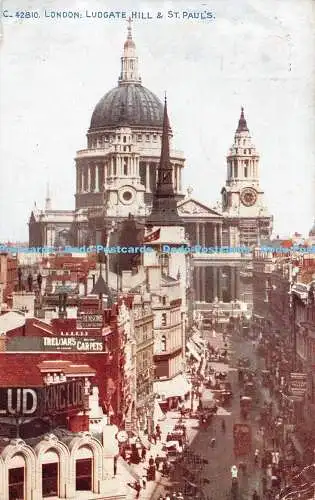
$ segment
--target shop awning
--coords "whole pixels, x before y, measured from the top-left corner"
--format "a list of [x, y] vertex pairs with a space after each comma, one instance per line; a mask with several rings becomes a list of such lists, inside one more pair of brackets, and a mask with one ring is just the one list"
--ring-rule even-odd
[[155, 425], [158, 421], [165, 420], [166, 417], [161, 408], [160, 405], [156, 399], [154, 402], [154, 409], [153, 418]]
[[117, 460], [117, 473], [118, 477], [119, 475], [123, 477], [124, 481], [125, 484], [129, 482], [138, 481], [140, 482], [140, 478], [138, 474], [134, 471], [132, 467], [128, 465], [126, 461], [120, 456], [119, 456]]
[[194, 344], [190, 341], [188, 341], [186, 345], [187, 348], [190, 354], [199, 362], [201, 361], [201, 357], [198, 353], [196, 349]]
[[163, 399], [174, 397], [183, 397], [191, 391], [191, 386], [186, 379], [183, 374], [179, 374], [175, 378], [161, 381], [156, 381], [154, 384], [154, 391]]

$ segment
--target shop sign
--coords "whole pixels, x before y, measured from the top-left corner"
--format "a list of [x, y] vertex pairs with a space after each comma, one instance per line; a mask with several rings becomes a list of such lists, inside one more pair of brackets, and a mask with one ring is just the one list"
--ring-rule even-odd
[[65, 336], [45, 337], [14, 337], [8, 340], [6, 346], [6, 351], [17, 352], [54, 352], [58, 351], [79, 352], [103, 352], [103, 341], [92, 338], [80, 336], [64, 335]]
[[305, 393], [307, 388], [307, 375], [303, 373], [291, 372], [290, 375], [290, 383], [289, 385], [291, 394], [295, 396], [304, 396]]
[[85, 401], [84, 382], [80, 379], [67, 382], [52, 384], [45, 387], [37, 388], [18, 388], [14, 387], [8, 388], [0, 388], [0, 417], [39, 417], [55, 415], [67, 412], [73, 410], [79, 411], [83, 410]]
[[81, 313], [81, 314], [77, 319], [77, 328], [80, 329], [90, 329], [96, 328], [94, 329], [102, 328], [103, 324], [103, 316], [100, 314], [88, 314]]

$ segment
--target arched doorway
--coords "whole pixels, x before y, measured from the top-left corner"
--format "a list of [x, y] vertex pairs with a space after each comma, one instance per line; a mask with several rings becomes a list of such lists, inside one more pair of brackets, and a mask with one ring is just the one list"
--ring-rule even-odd
[[41, 466], [42, 496], [43, 498], [52, 497], [59, 497], [60, 487], [59, 475], [60, 473], [60, 465], [59, 456], [58, 452], [53, 449], [50, 449], [45, 452], [41, 461]]
[[21, 500], [26, 498], [26, 465], [24, 456], [21, 454], [17, 454], [12, 457], [9, 463], [8, 470], [8, 496], [8, 500]]
[[89, 446], [82, 446], [76, 451], [75, 462], [75, 469], [76, 487], [76, 491], [93, 491], [93, 459], [93, 452]]

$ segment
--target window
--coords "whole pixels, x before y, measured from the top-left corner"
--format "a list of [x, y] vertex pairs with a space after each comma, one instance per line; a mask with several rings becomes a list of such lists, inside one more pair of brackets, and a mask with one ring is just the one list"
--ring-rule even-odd
[[143, 135], [139, 134], [137, 136], [137, 141], [140, 142], [142, 141], [142, 136]]
[[9, 469], [9, 500], [14, 500], [19, 498], [23, 499], [25, 498], [24, 485], [25, 470], [24, 467], [17, 467], [19, 468], [15, 468]]
[[247, 153], [247, 149], [244, 149], [244, 155], [248, 154]]
[[148, 133], [146, 136], [146, 142], [150, 142], [150, 136]]
[[127, 176], [128, 174], [128, 166], [125, 162], [123, 169], [124, 175]]
[[250, 156], [251, 154], [251, 150], [250, 148], [248, 152], [249, 154]]
[[166, 305], [166, 299], [165, 295], [162, 299], [162, 304], [165, 305]]
[[117, 137], [117, 138], [120, 142], [121, 137], [119, 134]]
[[105, 142], [109, 142], [109, 136], [107, 135], [105, 135], [105, 139], [104, 137]]
[[126, 136], [123, 136], [123, 142], [126, 143]]
[[76, 460], [76, 491], [92, 491], [92, 458], [88, 458], [86, 459], [80, 459]]
[[155, 133], [153, 136], [153, 141], [156, 142], [157, 142], [157, 136]]
[[44, 497], [59, 496], [58, 489], [58, 463], [48, 463], [42, 465], [42, 496]]
[[167, 317], [166, 313], [162, 313], [161, 325], [164, 326], [166, 326]]
[[161, 350], [162, 352], [166, 352], [166, 337], [164, 334], [161, 338]]
[[169, 262], [169, 255], [167, 254], [161, 254], [159, 257], [159, 262], [160, 266], [162, 266], [164, 268], [168, 268]]
[[123, 151], [126, 152], [127, 147], [125, 146], [123, 146]]

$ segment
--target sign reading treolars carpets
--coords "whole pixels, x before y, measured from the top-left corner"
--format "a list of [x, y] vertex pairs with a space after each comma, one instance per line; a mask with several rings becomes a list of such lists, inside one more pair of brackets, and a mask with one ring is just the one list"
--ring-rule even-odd
[[80, 337], [70, 336], [46, 337], [15, 337], [8, 339], [6, 346], [6, 351], [17, 352], [23, 351], [34, 352], [60, 351], [79, 352], [103, 352], [103, 344], [102, 340], [97, 340], [82, 336]]
[[74, 380], [72, 381], [55, 384], [40, 388], [0, 388], [0, 416], [9, 417], [40, 417], [64, 413], [73, 410], [79, 411], [84, 409], [84, 382], [81, 380]]
[[307, 378], [306, 374], [302, 373], [292, 372], [290, 374], [290, 391], [292, 395], [297, 396], [304, 396], [307, 388]]

